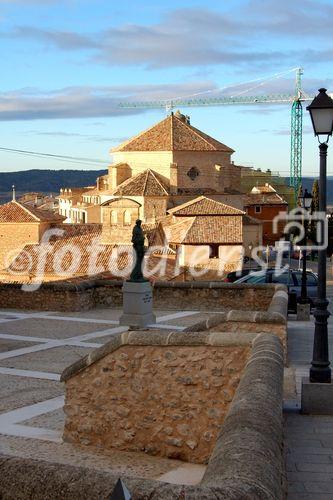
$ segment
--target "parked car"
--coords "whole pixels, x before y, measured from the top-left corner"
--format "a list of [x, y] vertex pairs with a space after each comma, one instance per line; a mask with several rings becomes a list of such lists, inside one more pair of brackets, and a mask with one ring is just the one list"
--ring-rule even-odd
[[254, 268], [250, 269], [248, 268], [244, 268], [238, 271], [229, 272], [223, 280], [225, 282], [229, 282], [231, 283], [236, 281], [243, 277], [248, 275], [250, 273], [256, 272], [261, 270], [261, 268]]
[[[288, 288], [289, 300], [288, 309], [294, 311], [296, 308], [296, 303], [300, 301], [301, 295], [302, 270], [292, 270], [280, 272], [275, 271], [275, 269], [268, 269], [266, 270], [261, 270], [247, 275], [235, 281], [234, 284], [243, 283], [259, 284], [262, 283], [278, 283], [285, 284]], [[307, 294], [311, 309], [314, 305], [314, 300], [316, 299], [317, 295], [318, 278], [316, 274], [311, 271], [306, 271], [307, 281]]]

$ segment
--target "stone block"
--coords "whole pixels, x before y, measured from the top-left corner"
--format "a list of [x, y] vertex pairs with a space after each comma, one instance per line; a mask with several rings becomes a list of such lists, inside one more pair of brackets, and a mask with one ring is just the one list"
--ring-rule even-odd
[[152, 311], [153, 301], [152, 289], [149, 282], [138, 283], [134, 282], [126, 281], [123, 286], [123, 314], [120, 318], [119, 323], [122, 325], [127, 325], [141, 328], [147, 326], [147, 325], [156, 323], [156, 318]]
[[333, 383], [313, 383], [309, 381], [309, 378], [305, 377], [302, 380], [301, 407], [302, 413], [306, 414], [310, 414], [333, 415]]
[[310, 319], [310, 303], [304, 304], [297, 303], [297, 320], [300, 321], [309, 321]]

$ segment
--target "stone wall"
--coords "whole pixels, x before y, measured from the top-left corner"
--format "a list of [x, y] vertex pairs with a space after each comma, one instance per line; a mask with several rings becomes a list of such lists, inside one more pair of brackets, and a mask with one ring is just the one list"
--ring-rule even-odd
[[267, 311], [248, 311], [233, 309], [218, 314], [212, 315], [206, 320], [197, 322], [186, 329], [186, 331], [212, 331], [225, 332], [264, 333], [274, 334], [280, 338], [285, 350], [285, 354], [287, 354], [287, 323], [288, 301], [288, 294], [284, 285], [276, 285], [275, 292], [271, 300]]
[[39, 243], [44, 231], [49, 227], [49, 223], [42, 223], [37, 221], [34, 223], [0, 223], [0, 270], [6, 268], [22, 250], [26, 245]]
[[[0, 308], [37, 309], [44, 310], [77, 311], [91, 309], [95, 307], [122, 307], [122, 281], [93, 279], [84, 281], [58, 282], [43, 283], [36, 291], [23, 291], [21, 285], [0, 283]], [[277, 285], [253, 285], [241, 284], [237, 285], [228, 283], [218, 282], [190, 281], [192, 282], [156, 282], [153, 289], [154, 307], [175, 310], [194, 310], [217, 311], [234, 308], [237, 304], [244, 310], [264, 311], [268, 309]]]
[[127, 163], [131, 168], [131, 177], [143, 172], [143, 170], [150, 168], [156, 171], [167, 178], [170, 178], [170, 166], [173, 162], [173, 154], [171, 151], [167, 152], [159, 151], [140, 151], [120, 152], [112, 152], [113, 160], [115, 164], [120, 163]]
[[173, 333], [145, 331], [120, 334], [114, 339], [64, 371], [61, 379], [66, 381], [66, 400], [64, 409], [66, 416], [64, 435], [66, 441], [108, 449], [115, 448], [127, 451], [144, 451], [150, 454], [179, 459], [194, 463], [207, 463], [216, 441], [218, 431], [223, 421], [238, 384], [249, 354], [252, 337], [247, 335], [215, 333]]
[[[282, 411], [283, 371], [283, 359], [281, 343], [274, 335], [258, 335], [254, 341], [250, 357], [233, 400], [221, 429], [204, 477], [200, 484], [189, 486], [131, 477], [130, 472], [123, 479], [134, 500], [181, 500], [185, 498], [196, 500], [208, 500], [217, 499], [239, 500], [243, 499], [282, 500], [286, 499], [286, 482], [283, 455]], [[1, 455], [0, 460], [0, 497], [5, 500], [33, 498], [35, 500], [80, 500], [85, 497], [91, 500], [108, 500], [119, 476], [111, 472], [72, 465], [50, 463], [44, 460], [19, 458]]]

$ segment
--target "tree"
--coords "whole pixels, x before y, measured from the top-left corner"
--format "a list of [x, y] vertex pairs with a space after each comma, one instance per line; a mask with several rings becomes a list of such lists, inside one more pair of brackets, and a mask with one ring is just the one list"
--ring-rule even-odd
[[312, 199], [311, 210], [311, 214], [317, 211], [319, 211], [319, 184], [317, 179], [315, 179], [313, 183], [312, 190]]

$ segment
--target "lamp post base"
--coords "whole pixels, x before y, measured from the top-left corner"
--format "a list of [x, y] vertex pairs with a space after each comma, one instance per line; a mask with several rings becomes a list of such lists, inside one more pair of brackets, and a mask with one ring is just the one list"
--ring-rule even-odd
[[310, 304], [308, 303], [298, 303], [297, 306], [297, 321], [309, 321], [310, 319]]
[[309, 378], [302, 378], [301, 409], [302, 413], [306, 414], [310, 414], [333, 415], [333, 383], [314, 383], [309, 380]]

